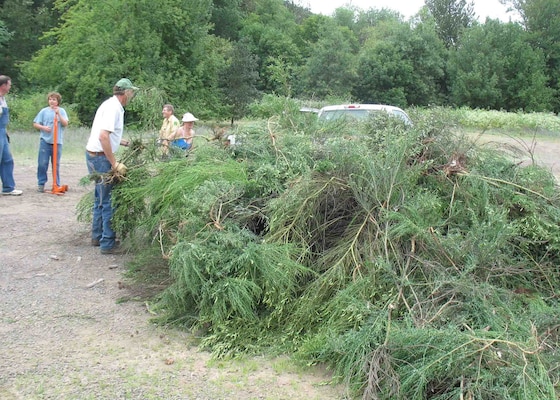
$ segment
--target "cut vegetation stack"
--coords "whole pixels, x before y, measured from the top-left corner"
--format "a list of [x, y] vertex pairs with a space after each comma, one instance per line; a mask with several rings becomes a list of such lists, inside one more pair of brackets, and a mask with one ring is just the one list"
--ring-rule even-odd
[[181, 324], [202, 333], [201, 343], [219, 357], [266, 351], [290, 353], [306, 364], [327, 363], [336, 378], [346, 382], [353, 395], [369, 399], [557, 399], [559, 390], [558, 341], [560, 322], [560, 199], [554, 176], [538, 166], [519, 166], [505, 153], [481, 147], [459, 135], [443, 114], [436, 111], [417, 114], [412, 130], [387, 119], [363, 124], [316, 125], [295, 112], [235, 128], [236, 148], [225, 148], [217, 143], [200, 143], [188, 157], [163, 162], [137, 155], [127, 161], [130, 173], [115, 191], [118, 207], [114, 223], [122, 236], [140, 250], [134, 262], [138, 269], [160, 265], [172, 278], [153, 306], [160, 322]]

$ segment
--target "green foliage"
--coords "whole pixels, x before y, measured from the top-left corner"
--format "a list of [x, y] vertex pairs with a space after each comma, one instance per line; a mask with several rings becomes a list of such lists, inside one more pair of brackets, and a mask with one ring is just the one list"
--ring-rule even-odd
[[[557, 30], [548, 15], [554, 15], [559, 1], [509, 2], [523, 15], [523, 24], [488, 20], [483, 24], [472, 24], [472, 5], [467, 1], [434, 0], [413, 20], [405, 22], [398, 13], [385, 9], [361, 10], [355, 7], [339, 7], [331, 17], [312, 14], [301, 6], [279, 0], [233, 1], [192, 1], [166, 0], [157, 4], [143, 0], [128, 2], [117, 0], [92, 5], [86, 1], [53, 0], [31, 1], [7, 0], [2, 5], [3, 40], [6, 45], [0, 49], [0, 69], [15, 79], [14, 91], [57, 89], [75, 107], [81, 122], [89, 123], [98, 104], [111, 94], [111, 85], [122, 76], [127, 76], [144, 89], [147, 95], [157, 93], [155, 97], [130, 108], [128, 120], [142, 129], [152, 129], [161, 104], [170, 103], [206, 119], [230, 119], [233, 107], [237, 118], [244, 114], [244, 107], [254, 94], [253, 89], [285, 96], [319, 96], [319, 102], [331, 96], [348, 98], [351, 93], [356, 101], [393, 103], [401, 106], [439, 104], [450, 100], [458, 106], [537, 111], [557, 108], [558, 77]], [[229, 49], [242, 44], [258, 62], [247, 74], [231, 73], [232, 64], [227, 58]], [[242, 85], [224, 85], [233, 75], [247, 78]]]
[[[117, 188], [118, 209], [115, 215], [114, 227], [124, 235], [134, 234], [145, 238], [150, 242], [155, 241], [166, 247], [174, 238], [179, 225], [188, 221], [189, 214], [201, 210], [202, 204], [193, 203], [187, 194], [193, 191], [199, 185], [208, 180], [222, 180], [243, 183], [245, 178], [242, 164], [233, 161], [225, 162], [201, 162], [191, 166], [190, 160], [178, 158], [156, 166], [149, 164], [132, 168], [127, 175], [128, 179]], [[212, 198], [207, 198], [204, 203], [207, 210], [213, 206]], [[210, 221], [205, 220], [201, 222], [202, 226]]]
[[511, 132], [517, 132], [521, 131], [542, 133], [556, 135], [560, 130], [560, 121], [556, 115], [551, 113], [537, 112], [528, 113], [519, 111], [505, 112], [507, 111], [483, 110], [477, 109], [475, 110], [464, 107], [458, 109], [446, 108], [441, 110], [447, 114], [448, 118], [454, 119], [462, 126], [469, 129], [477, 129], [482, 131], [495, 129], [499, 129]]
[[276, 95], [268, 94], [263, 96], [261, 100], [252, 103], [249, 108], [251, 117], [259, 119], [265, 119], [280, 115], [287, 109], [297, 109], [299, 106], [296, 100]]
[[546, 56], [546, 68], [549, 86], [554, 90], [553, 106], [552, 110], [555, 112], [560, 112], [560, 56], [558, 44], [560, 37], [560, 30], [557, 21], [557, 17], [560, 11], [560, 1], [556, 0], [549, 0], [515, 1], [511, 0], [514, 6], [520, 13], [526, 29], [529, 33], [531, 38], [531, 42], [536, 49], [540, 49]]
[[220, 79], [225, 97], [228, 101], [231, 112], [230, 116], [233, 124], [234, 119], [239, 119], [245, 115], [247, 111], [247, 106], [254, 101], [258, 94], [256, 87], [259, 76], [257, 70], [257, 58], [251, 54], [247, 44], [240, 40], [232, 49], [229, 56], [229, 66], [222, 73]]
[[556, 15], [559, 1], [510, 2], [523, 14], [523, 23], [504, 23], [490, 19], [481, 24], [473, 23], [472, 4], [465, 0], [430, 0], [418, 16], [408, 21], [396, 12], [386, 9], [361, 10], [355, 7], [339, 7], [332, 16], [314, 15], [302, 6], [281, 0], [227, 1], [166, 0], [162, 2], [110, 0], [98, 4], [82, 0], [6, 0], [2, 5], [0, 69], [14, 78], [14, 92], [58, 90], [75, 108], [80, 121], [89, 124], [98, 105], [111, 94], [111, 86], [125, 75], [143, 89], [129, 109], [128, 120], [132, 125], [145, 129], [155, 129], [160, 107], [165, 103], [172, 103], [180, 110], [193, 112], [202, 119], [238, 119], [246, 115], [246, 106], [260, 94], [313, 97], [315, 101], [327, 101], [329, 97], [346, 98], [350, 101], [392, 103], [403, 107], [450, 103], [477, 108], [536, 111], [557, 110], [559, 81], [558, 30], [549, 15]]
[[454, 47], [458, 45], [462, 34], [465, 29], [472, 25], [475, 18], [474, 5], [473, 1], [461, 0], [426, 0], [426, 6], [435, 20], [438, 36], [443, 40], [447, 47]]
[[442, 43], [431, 29], [422, 24], [414, 28], [402, 22], [392, 20], [380, 23], [376, 28], [372, 30], [359, 55], [358, 66], [359, 76], [353, 88], [352, 94], [362, 103], [379, 103], [392, 104], [404, 107], [408, 104], [420, 105], [439, 104], [438, 85], [444, 74], [442, 67], [444, 56], [444, 49]]
[[[10, 114], [10, 127], [13, 129], [20, 129], [25, 130], [32, 129], [33, 120], [39, 111], [43, 108], [48, 106], [47, 96], [48, 90], [43, 93], [37, 93], [29, 95], [23, 94], [14, 96], [10, 96], [9, 100]], [[77, 105], [73, 104], [66, 104], [63, 98], [63, 102], [59, 105], [67, 111], [71, 126], [80, 126], [80, 121], [77, 112]]]
[[211, 21], [212, 25], [212, 33], [219, 37], [233, 41], [237, 41], [239, 38], [239, 31], [242, 19], [245, 17], [244, 12], [241, 8], [242, 0], [213, 0], [213, 4]]
[[55, 26], [58, 16], [57, 12], [53, 8], [53, 0], [5, 0], [0, 3], [0, 13], [2, 21], [0, 21], [0, 70], [2, 74], [10, 76], [20, 89], [27, 86], [26, 77], [19, 70], [20, 64], [31, 59], [35, 52], [41, 48], [40, 38], [43, 33]]
[[[509, 111], [523, 110], [528, 111], [541, 111], [549, 109], [552, 92], [548, 86], [543, 53], [530, 45], [528, 33], [518, 25], [513, 23], [505, 24], [489, 20], [483, 25], [473, 27], [464, 33], [460, 46], [452, 55], [450, 64], [452, 101], [456, 104], [462, 104], [473, 107], [498, 109], [502, 108]], [[471, 55], [477, 53], [477, 58]]]
[[[324, 98], [328, 96], [339, 96], [344, 97], [350, 95], [350, 90], [356, 79], [356, 73], [355, 68], [356, 64], [353, 49], [353, 43], [347, 38], [352, 36], [347, 34], [348, 29], [331, 25], [323, 28], [320, 39], [313, 45], [305, 65], [303, 75], [305, 91], [309, 97], [313, 97]], [[338, 50], [333, 52], [334, 47]]]
[[[165, 307], [169, 307], [175, 314], [168, 315], [168, 318], [183, 320], [185, 315], [192, 315], [196, 326], [205, 327], [209, 330], [203, 344], [210, 347], [221, 344], [220, 355], [233, 354], [250, 346], [250, 340], [238, 340], [228, 343], [224, 339], [243, 326], [255, 326], [278, 325], [280, 319], [289, 308], [299, 289], [298, 280], [309, 272], [294, 260], [295, 248], [268, 244], [261, 244], [257, 237], [249, 231], [227, 226], [221, 231], [211, 228], [192, 236], [187, 237], [173, 248], [173, 256], [170, 261], [171, 273], [176, 282], [164, 293], [163, 299]], [[224, 330], [225, 326], [234, 323], [229, 329]]]
[[[111, 94], [111, 88], [120, 77], [129, 77], [137, 85], [149, 91], [153, 86], [166, 93], [167, 101], [179, 105], [187, 103], [191, 112], [208, 109], [219, 112], [217, 81], [217, 73], [224, 58], [219, 56], [222, 43], [208, 35], [211, 2], [168, 0], [156, 3], [142, 0], [132, 2], [117, 0], [100, 3], [58, 0], [56, 4], [63, 12], [63, 25], [47, 33], [47, 37], [56, 43], [42, 48], [25, 68], [26, 75], [43, 85], [55, 87], [71, 102], [79, 103], [79, 113], [84, 122], [91, 119], [98, 104]], [[197, 100], [197, 109], [189, 104]]]
[[[1, 20], [0, 21], [0, 46], [1, 44], [3, 49], [5, 45], [5, 44], [10, 38], [12, 34], [12, 33], [7, 30], [5, 23]], [[5, 71], [8, 70], [5, 68], [1, 68]]]
[[162, 122], [161, 111], [163, 104], [166, 104], [166, 95], [164, 91], [156, 87], [151, 87], [147, 88], [141, 88], [136, 94], [133, 100], [126, 106], [126, 115], [127, 125], [145, 131], [159, 131]]

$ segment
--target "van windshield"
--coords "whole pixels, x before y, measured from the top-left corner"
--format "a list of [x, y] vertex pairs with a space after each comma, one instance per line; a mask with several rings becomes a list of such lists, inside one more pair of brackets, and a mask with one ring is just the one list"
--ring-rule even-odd
[[352, 109], [346, 109], [344, 110], [325, 110], [320, 114], [320, 119], [326, 121], [334, 121], [343, 118], [349, 118], [357, 120], [362, 120], [367, 118], [374, 113], [384, 112], [380, 110], [376, 111], [377, 110]]
[[407, 115], [403, 112], [399, 110], [385, 110], [381, 109], [373, 110], [350, 108], [345, 109], [331, 110], [323, 110], [319, 115], [319, 119], [322, 121], [335, 121], [344, 118], [360, 121], [373, 117], [381, 115], [384, 116], [390, 116], [400, 118], [406, 125], [411, 125], [412, 123]]

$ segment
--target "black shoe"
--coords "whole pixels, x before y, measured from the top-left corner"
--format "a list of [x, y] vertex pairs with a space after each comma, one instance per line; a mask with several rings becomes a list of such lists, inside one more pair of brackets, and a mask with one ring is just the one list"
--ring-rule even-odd
[[[101, 246], [100, 245], [100, 240], [96, 239], [92, 239], [91, 241], [91, 245], [97, 247]], [[115, 240], [116, 245], [119, 245], [120, 243], [120, 241], [119, 240]]]
[[114, 247], [113, 247], [109, 249], [100, 249], [101, 254], [110, 255], [114, 255], [123, 254], [125, 253], [124, 249], [122, 249], [119, 242], [117, 241], [116, 240]]

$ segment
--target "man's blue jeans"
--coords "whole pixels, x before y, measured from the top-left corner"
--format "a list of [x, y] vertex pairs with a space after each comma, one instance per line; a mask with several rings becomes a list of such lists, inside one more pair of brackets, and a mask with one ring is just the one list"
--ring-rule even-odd
[[14, 166], [14, 161], [11, 152], [6, 130], [6, 127], [9, 122], [9, 110], [7, 107], [3, 107], [0, 116], [0, 179], [2, 182], [2, 192], [6, 193], [15, 190], [15, 183], [13, 174]]
[[[115, 239], [116, 235], [111, 226], [111, 221], [114, 211], [111, 196], [112, 190], [114, 185], [106, 183], [106, 177], [100, 176], [96, 181], [94, 196], [94, 200], [92, 226], [92, 239], [99, 241], [101, 250], [107, 250], [115, 247]], [[111, 170], [111, 164], [104, 155], [92, 155], [86, 151], [86, 158], [88, 170], [90, 174], [96, 174], [103, 175]]]
[[[39, 186], [43, 186], [48, 180], [47, 173], [50, 160], [52, 167], [53, 153], [53, 144], [50, 144], [41, 139], [39, 148], [38, 161], [37, 177]], [[57, 149], [57, 158], [56, 181], [56, 185], [60, 187], [60, 162], [62, 151], [62, 144], [58, 144]], [[52, 168], [54, 169], [54, 165]]]
[[0, 133], [0, 178], [2, 181], [2, 192], [10, 192], [15, 189], [15, 183], [13, 175], [14, 165], [14, 161], [10, 149], [6, 134]]

